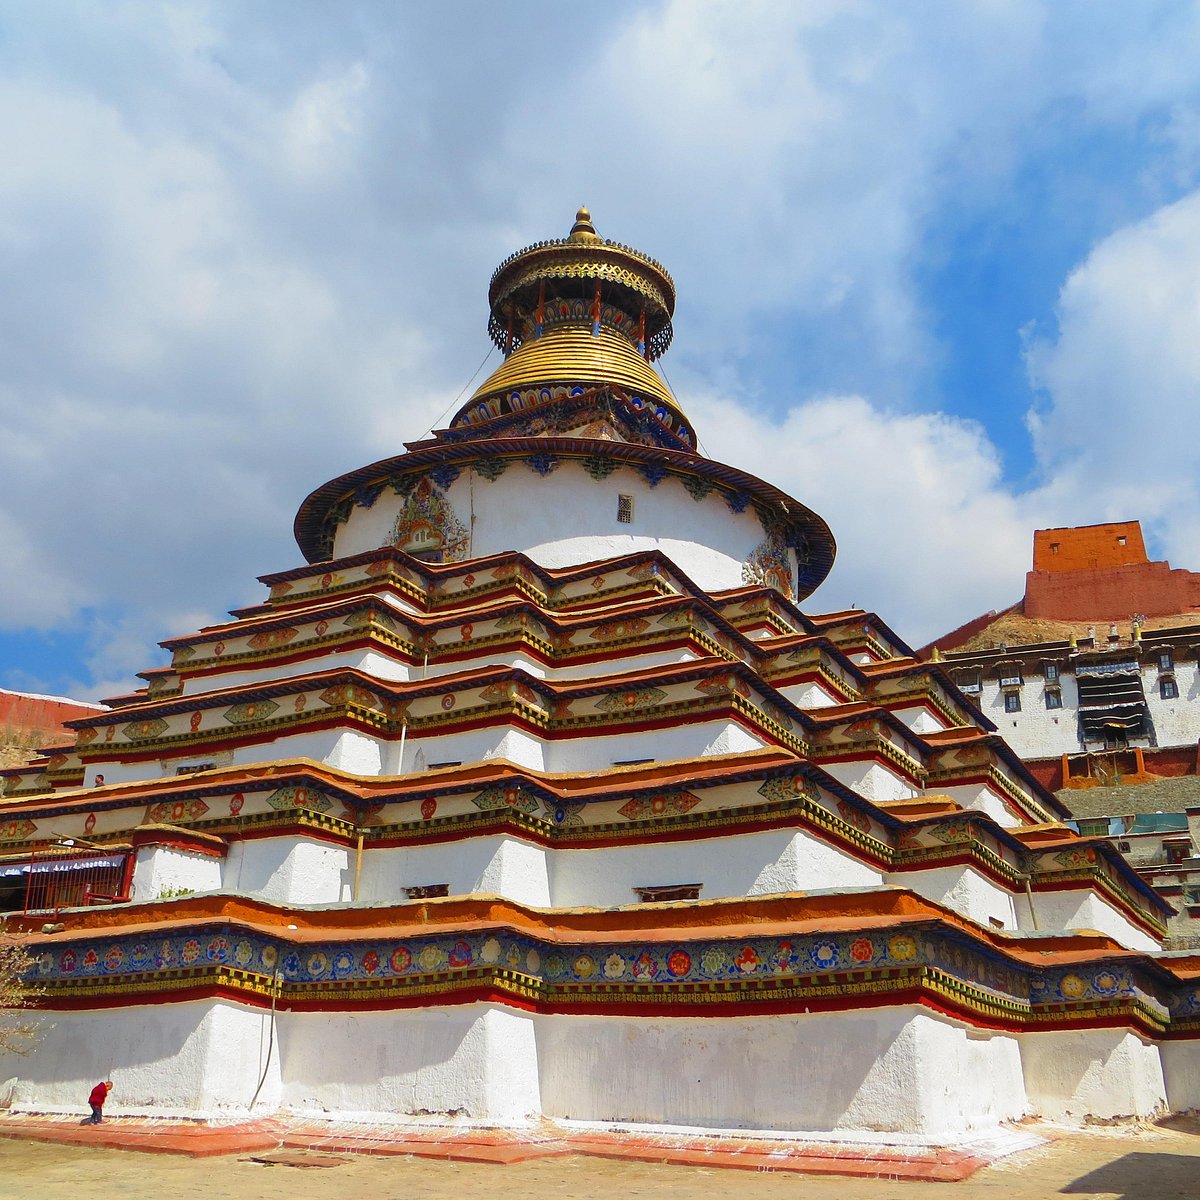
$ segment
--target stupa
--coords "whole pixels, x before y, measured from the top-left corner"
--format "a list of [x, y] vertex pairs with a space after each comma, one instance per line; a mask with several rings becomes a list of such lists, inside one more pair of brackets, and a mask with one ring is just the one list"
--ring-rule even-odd
[[301, 505], [294, 529], [305, 564], [263, 577], [268, 597], [221, 624], [166, 641], [172, 665], [143, 673], [146, 686], [71, 724], [76, 739], [9, 773], [0, 816], [0, 862], [10, 926], [29, 930], [49, 1031], [32, 1057], [0, 1061], [18, 1107], [77, 1110], [96, 1078], [114, 1078], [122, 1111], [208, 1115], [283, 1110], [348, 1117], [426, 1113], [512, 1126], [539, 1118], [789, 1130], [888, 1130], [949, 1137], [1031, 1114], [1097, 1119], [1200, 1107], [1200, 956], [1160, 952], [1167, 908], [1106, 839], [1073, 834], [1062, 811], [938, 664], [923, 662], [872, 612], [805, 613], [800, 607], [833, 567], [835, 539], [816, 513], [755, 476], [702, 455], [687, 415], [652, 364], [670, 344], [675, 293], [668, 271], [639, 251], [601, 238], [583, 209], [567, 237], [535, 244], [506, 260], [491, 278], [489, 331], [505, 358], [442, 431], [318, 487]]

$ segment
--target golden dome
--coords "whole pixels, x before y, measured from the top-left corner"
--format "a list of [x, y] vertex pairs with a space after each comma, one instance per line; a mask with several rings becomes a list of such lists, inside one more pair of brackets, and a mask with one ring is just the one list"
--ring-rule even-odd
[[460, 416], [481, 399], [499, 394], [507, 395], [557, 385], [589, 387], [611, 383], [624, 390], [666, 405], [676, 413], [678, 408], [664, 381], [621, 333], [604, 326], [595, 335], [589, 326], [564, 324], [549, 327], [542, 337], [525, 342], [504, 361], [483, 383], [451, 423], [458, 424]]

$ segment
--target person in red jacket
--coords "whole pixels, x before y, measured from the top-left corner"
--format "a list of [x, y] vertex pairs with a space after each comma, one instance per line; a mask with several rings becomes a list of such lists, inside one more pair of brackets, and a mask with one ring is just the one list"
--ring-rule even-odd
[[98, 1124], [102, 1122], [102, 1112], [104, 1104], [113, 1087], [113, 1082], [109, 1080], [98, 1083], [92, 1090], [89, 1097], [89, 1103], [91, 1110], [91, 1117], [87, 1123]]

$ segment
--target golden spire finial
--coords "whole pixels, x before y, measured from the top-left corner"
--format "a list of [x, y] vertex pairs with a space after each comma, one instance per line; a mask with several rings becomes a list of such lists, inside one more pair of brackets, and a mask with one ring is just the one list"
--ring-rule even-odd
[[575, 222], [570, 231], [570, 238], [577, 241], [586, 240], [600, 240], [592, 223], [590, 212], [586, 206], [580, 206], [577, 212]]

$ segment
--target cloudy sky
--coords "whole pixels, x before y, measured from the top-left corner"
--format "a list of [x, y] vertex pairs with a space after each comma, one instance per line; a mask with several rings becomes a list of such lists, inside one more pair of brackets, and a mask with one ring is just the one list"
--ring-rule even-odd
[[0, 686], [92, 698], [127, 690], [136, 671], [165, 661], [156, 643], [262, 597], [256, 575], [300, 564], [290, 525], [302, 497], [334, 474], [399, 451], [443, 416], [485, 358], [486, 282], [499, 259], [530, 241], [566, 234], [578, 203], [589, 203], [600, 233], [646, 250], [670, 268], [679, 288], [675, 343], [662, 365], [709, 451], [784, 488], [826, 516], [840, 544], [839, 561], [809, 608], [871, 607], [914, 645], [1021, 594], [1035, 527], [1141, 517], [1156, 555], [1200, 569], [1200, 6], [1188, 3], [837, 0], [554, 3], [250, 0], [203, 3], [0, 0]]

